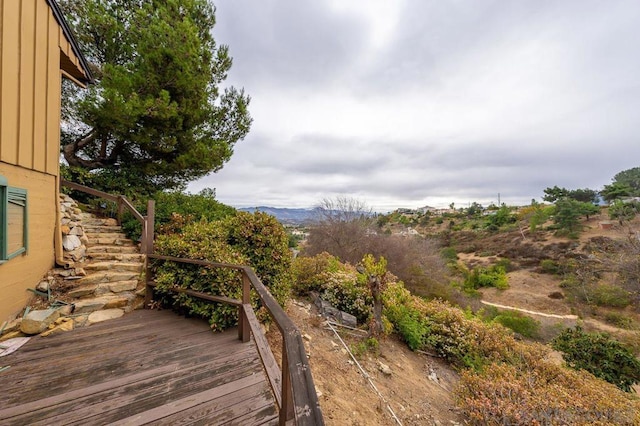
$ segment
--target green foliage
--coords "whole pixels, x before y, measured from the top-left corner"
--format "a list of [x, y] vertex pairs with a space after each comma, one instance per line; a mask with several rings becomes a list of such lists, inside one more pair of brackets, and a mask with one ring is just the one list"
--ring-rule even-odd
[[[241, 213], [218, 221], [209, 222], [205, 220], [188, 224], [181, 228], [180, 233], [159, 235], [156, 241], [156, 251], [160, 254], [178, 257], [207, 260], [213, 262], [250, 265], [281, 306], [286, 302], [290, 288], [290, 257], [285, 231], [274, 218], [263, 213]], [[175, 286], [228, 297], [241, 298], [242, 281], [239, 272], [228, 269], [199, 267], [195, 265], [162, 262], [157, 265], [156, 279], [158, 284], [158, 291], [166, 300], [170, 300], [174, 305], [191, 313], [207, 318], [215, 330], [221, 330], [237, 324], [237, 308], [226, 305], [205, 302], [183, 294], [173, 294], [167, 289]], [[252, 294], [252, 302], [255, 310], [259, 308], [257, 294]]]
[[544, 259], [540, 261], [540, 268], [543, 273], [551, 274], [553, 275], [557, 275], [561, 273], [562, 269], [559, 264], [555, 261], [551, 259]]
[[593, 303], [599, 306], [623, 308], [631, 304], [631, 294], [619, 286], [607, 284], [601, 284], [596, 286], [589, 291], [589, 297]]
[[407, 306], [403, 305], [392, 305], [387, 307], [385, 314], [396, 330], [407, 344], [411, 350], [417, 350], [425, 347], [430, 330], [426, 318], [422, 317], [419, 311], [415, 309], [411, 309]]
[[[215, 191], [208, 189], [204, 189], [195, 195], [176, 191], [158, 192], [151, 197], [155, 200], [155, 232], [160, 234], [167, 233], [179, 233], [184, 226], [203, 219], [210, 222], [237, 214], [236, 210], [215, 200]], [[141, 224], [131, 214], [127, 213], [123, 216], [122, 224], [123, 230], [133, 239], [139, 238], [141, 231]], [[136, 202], [136, 208], [145, 216], [147, 207], [145, 202]]]
[[628, 202], [624, 202], [620, 200], [614, 200], [608, 209], [610, 218], [612, 219], [616, 219], [620, 221], [628, 221], [633, 219], [637, 215], [640, 210], [640, 203], [634, 201]]
[[517, 311], [513, 311], [505, 310], [494, 317], [493, 321], [500, 324], [525, 337], [534, 339], [534, 338], [538, 337], [540, 329], [540, 322]]
[[448, 262], [446, 263], [455, 262], [458, 260], [458, 256], [456, 251], [455, 248], [451, 247], [445, 247], [440, 250], [440, 252], [441, 256]]
[[252, 267], [263, 283], [270, 291], [279, 303], [283, 306], [289, 296], [291, 285], [291, 265], [292, 257], [288, 245], [288, 240], [285, 229], [274, 217], [263, 212], [256, 212], [252, 214], [247, 212], [239, 212], [234, 216], [229, 216], [217, 222], [221, 228], [228, 244], [248, 259], [248, 265]]
[[515, 223], [517, 219], [511, 212], [510, 208], [503, 204], [500, 208], [496, 210], [492, 213], [486, 216], [486, 220], [485, 227], [492, 231], [497, 231], [503, 226], [511, 223]]
[[545, 196], [543, 196], [543, 200], [553, 203], [563, 198], [567, 198], [575, 200], [580, 202], [591, 203], [595, 202], [597, 198], [598, 192], [594, 190], [586, 188], [583, 189], [569, 190], [565, 188], [559, 188], [557, 185], [552, 188], [547, 188], [544, 190]]
[[565, 360], [569, 366], [575, 369], [583, 369], [627, 392], [631, 392], [631, 385], [640, 382], [640, 362], [630, 350], [617, 341], [602, 333], [586, 333], [579, 326], [574, 329], [567, 329], [551, 342], [554, 349], [561, 351]]
[[354, 356], [358, 358], [362, 357], [368, 353], [376, 355], [380, 354], [379, 353], [379, 341], [374, 337], [369, 337], [358, 343], [351, 345], [350, 349]]
[[590, 217], [588, 216], [598, 212], [599, 208], [593, 204], [581, 202], [568, 198], [562, 198], [555, 203], [554, 221], [558, 228], [558, 233], [565, 234], [571, 238], [577, 238], [579, 232], [581, 228], [579, 219], [583, 216]]
[[607, 312], [604, 317], [607, 322], [617, 327], [624, 329], [631, 330], [635, 328], [635, 324], [632, 318], [621, 313], [617, 312]]
[[234, 144], [247, 135], [252, 120], [248, 111], [249, 97], [231, 86], [222, 92], [218, 86], [225, 80], [232, 63], [227, 46], [217, 45], [211, 34], [215, 21], [213, 5], [205, 0], [168, 0], [161, 2], [150, 0], [63, 0], [61, 5], [76, 36], [94, 70], [96, 84], [81, 92], [66, 85], [63, 94], [63, 116], [65, 123], [61, 140], [63, 154], [68, 164], [75, 169], [91, 170], [85, 177], [88, 185], [109, 192], [130, 190], [139, 194], [149, 195], [161, 189], [180, 189], [188, 182], [220, 169], [231, 156]]
[[640, 167], [637, 167], [625, 170], [618, 173], [614, 176], [612, 185], [618, 185], [623, 188], [625, 187], [628, 188], [628, 193], [624, 195], [633, 196], [640, 196]]
[[506, 272], [504, 267], [499, 265], [494, 265], [487, 267], [477, 267], [472, 270], [465, 279], [463, 286], [466, 289], [476, 290], [485, 287], [494, 287], [501, 290], [509, 288]]
[[609, 185], [605, 185], [603, 189], [599, 192], [606, 201], [610, 202], [617, 199], [630, 196], [635, 192], [632, 187], [625, 183], [619, 183], [615, 182]]

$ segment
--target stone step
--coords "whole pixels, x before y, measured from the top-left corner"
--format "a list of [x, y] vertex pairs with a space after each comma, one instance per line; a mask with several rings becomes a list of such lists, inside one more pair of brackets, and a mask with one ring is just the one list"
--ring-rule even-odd
[[[144, 255], [137, 253], [114, 253], [98, 252], [94, 252], [87, 255], [92, 259], [98, 261], [106, 261], [110, 260], [114, 261], [131, 262], [137, 262], [144, 263]], [[94, 246], [96, 249], [103, 246]]]
[[136, 297], [134, 293], [127, 292], [116, 295], [105, 295], [93, 298], [84, 299], [74, 302], [75, 308], [73, 312], [75, 314], [87, 314], [98, 310], [119, 308], [132, 309]]
[[120, 232], [99, 233], [89, 232], [85, 230], [85, 233], [89, 239], [93, 238], [94, 239], [98, 238], [105, 239], [127, 239], [126, 235], [124, 233]]
[[127, 281], [121, 281], [102, 283], [86, 284], [75, 288], [67, 293], [70, 298], [77, 299], [84, 299], [90, 297], [110, 295], [126, 292], [131, 292], [136, 290], [141, 283], [137, 280], [131, 280]]
[[140, 252], [137, 246], [131, 245], [94, 245], [96, 246], [87, 247], [86, 255], [92, 256], [97, 253], [122, 254], [139, 254]]
[[127, 281], [138, 280], [140, 273], [138, 272], [118, 272], [100, 271], [88, 275], [78, 280], [77, 281], [76, 285], [81, 286], [91, 284], [95, 284], [114, 283], [120, 281]]
[[88, 247], [99, 245], [122, 246], [133, 246], [133, 241], [126, 238], [111, 237], [107, 238], [88, 238], [87, 248]]
[[101, 261], [99, 262], [92, 262], [86, 265], [85, 265], [84, 269], [89, 273], [95, 271], [127, 272], [142, 272], [143, 264], [139, 262], [131, 262], [109, 261]]
[[86, 233], [121, 233], [122, 231], [122, 227], [120, 226], [104, 226], [88, 225], [83, 223], [82, 225]]

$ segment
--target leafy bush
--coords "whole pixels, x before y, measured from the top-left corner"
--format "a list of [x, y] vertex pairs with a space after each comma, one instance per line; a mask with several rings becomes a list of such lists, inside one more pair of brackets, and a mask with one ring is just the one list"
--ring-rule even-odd
[[[220, 221], [208, 222], [204, 220], [186, 225], [178, 233], [159, 235], [156, 241], [156, 249], [159, 254], [233, 264], [244, 264], [252, 266], [257, 275], [279, 303], [283, 306], [289, 294], [290, 286], [290, 255], [285, 231], [274, 218], [263, 213], [243, 213]], [[174, 294], [167, 289], [175, 286], [232, 298], [240, 298], [242, 293], [242, 283], [240, 273], [234, 270], [217, 268], [205, 268], [194, 265], [163, 262], [157, 265], [156, 280], [158, 284], [157, 291], [164, 299], [193, 314], [207, 318], [214, 330], [221, 330], [237, 324], [237, 308], [232, 306], [207, 302], [182, 294]], [[259, 307], [257, 294], [252, 294], [252, 303], [257, 311]], [[264, 312], [257, 312], [264, 318]]]
[[609, 312], [605, 314], [605, 320], [609, 323], [615, 326], [620, 328], [629, 330], [634, 329], [634, 322], [632, 318], [617, 312]]
[[615, 285], [601, 284], [593, 288], [590, 292], [590, 297], [596, 305], [601, 306], [622, 308], [631, 304], [631, 294], [627, 291]]
[[496, 316], [493, 320], [500, 324], [525, 337], [531, 338], [535, 338], [538, 336], [540, 328], [540, 322], [517, 311], [513, 311], [505, 310]]
[[553, 275], [557, 275], [561, 273], [561, 269], [558, 263], [555, 261], [551, 259], [544, 259], [540, 261], [540, 268], [543, 273], [551, 274]]
[[456, 251], [455, 248], [451, 247], [445, 247], [440, 250], [440, 253], [443, 258], [448, 262], [455, 262], [458, 260], [458, 256]]
[[569, 366], [575, 369], [583, 369], [627, 392], [631, 392], [631, 385], [640, 382], [640, 362], [629, 349], [617, 341], [602, 333], [586, 333], [577, 325], [574, 329], [567, 329], [552, 341], [553, 348], [563, 352], [563, 357]]
[[[210, 189], [205, 189], [196, 194], [189, 194], [176, 191], [168, 192], [157, 192], [152, 197], [155, 201], [155, 231], [160, 234], [179, 232], [187, 224], [199, 221], [203, 218], [210, 222], [216, 220], [235, 215], [236, 209], [216, 201], [214, 191]], [[141, 233], [141, 225], [128, 211], [124, 216], [122, 222], [123, 230], [133, 239], [139, 238]], [[147, 208], [146, 201], [135, 202], [136, 209], [146, 216]]]
[[503, 290], [509, 288], [506, 272], [504, 267], [499, 265], [495, 265], [487, 267], [475, 267], [466, 278], [464, 282], [464, 288], [467, 289], [475, 290], [486, 287], [494, 287]]

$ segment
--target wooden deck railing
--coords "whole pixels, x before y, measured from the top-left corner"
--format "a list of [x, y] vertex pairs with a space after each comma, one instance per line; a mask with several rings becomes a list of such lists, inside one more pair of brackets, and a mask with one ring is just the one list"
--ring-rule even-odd
[[[251, 267], [247, 266], [210, 262], [201, 260], [178, 258], [154, 254], [154, 217], [155, 207], [154, 200], [149, 200], [147, 207], [147, 216], [140, 214], [126, 197], [119, 195], [113, 195], [61, 179], [61, 185], [115, 202], [118, 207], [118, 217], [120, 221], [125, 207], [142, 225], [141, 252], [146, 255], [146, 306], [148, 306], [155, 286], [150, 259], [199, 265], [203, 267], [211, 267], [232, 269], [240, 271], [242, 275], [242, 300], [208, 294], [186, 289], [175, 288], [171, 290], [209, 301], [229, 304], [238, 307], [238, 328], [239, 338], [244, 342], [249, 342], [252, 334], [279, 410], [279, 424], [283, 425], [292, 423], [305, 426], [324, 425], [323, 418], [301, 335], [298, 329], [257, 276]], [[282, 336], [282, 360], [280, 369], [253, 309], [250, 303], [251, 288], [255, 291], [266, 308]]]
[[[298, 329], [250, 267], [246, 266], [220, 263], [151, 254], [149, 258], [165, 262], [167, 261], [181, 263], [193, 264], [209, 268], [224, 268], [238, 270], [242, 275], [242, 300], [208, 294], [174, 287], [171, 291], [184, 293], [208, 301], [230, 304], [239, 307], [238, 330], [240, 340], [248, 343], [252, 334], [279, 409], [281, 426], [293, 419], [297, 425], [323, 425], [324, 423], [301, 335]], [[282, 336], [282, 371], [278, 366], [270, 347], [261, 329], [250, 302], [250, 289], [255, 291], [266, 308]], [[151, 293], [156, 284], [152, 280], [147, 280], [147, 293]]]
[[149, 199], [147, 205], [147, 215], [142, 215], [124, 195], [114, 195], [85, 186], [65, 180], [61, 178], [60, 185], [71, 189], [89, 194], [116, 203], [117, 207], [117, 221], [121, 224], [122, 217], [126, 208], [142, 225], [141, 242], [141, 253], [145, 254], [149, 254], [153, 253], [153, 249], [155, 213], [155, 200]]

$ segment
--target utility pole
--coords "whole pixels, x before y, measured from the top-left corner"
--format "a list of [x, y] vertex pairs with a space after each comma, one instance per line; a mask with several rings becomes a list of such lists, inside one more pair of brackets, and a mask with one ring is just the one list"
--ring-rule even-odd
[[500, 198], [500, 193], [498, 193], [498, 207], [502, 206], [501, 205]]

